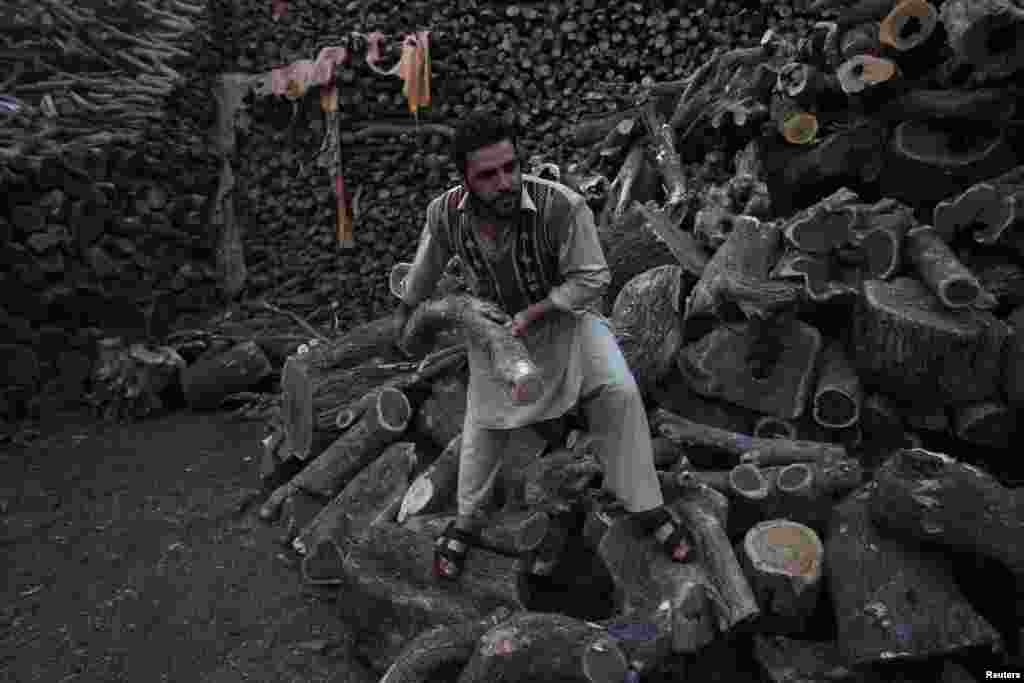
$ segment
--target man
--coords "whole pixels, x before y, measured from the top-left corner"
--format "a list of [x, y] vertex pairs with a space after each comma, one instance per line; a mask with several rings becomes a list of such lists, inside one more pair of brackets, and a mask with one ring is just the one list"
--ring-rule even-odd
[[439, 537], [434, 571], [439, 577], [453, 579], [461, 573], [467, 549], [482, 525], [510, 430], [559, 417], [579, 403], [583, 407], [590, 433], [598, 437], [606, 489], [614, 493], [646, 532], [654, 532], [675, 560], [685, 561], [689, 548], [684, 527], [665, 507], [654, 466], [648, 421], [637, 385], [598, 306], [611, 277], [598, 238], [593, 214], [581, 195], [558, 183], [522, 174], [517, 156], [515, 131], [495, 113], [475, 112], [458, 125], [452, 151], [464, 182], [430, 202], [414, 263], [406, 278], [403, 296], [395, 315], [397, 325], [403, 325], [414, 307], [429, 296], [451, 256], [460, 255], [473, 294], [496, 304], [508, 315], [500, 318], [523, 341], [542, 374], [544, 390], [539, 399], [527, 405], [515, 404], [500, 381], [490, 376], [487, 360], [481, 349], [469, 348], [470, 378], [458, 476], [458, 520]]

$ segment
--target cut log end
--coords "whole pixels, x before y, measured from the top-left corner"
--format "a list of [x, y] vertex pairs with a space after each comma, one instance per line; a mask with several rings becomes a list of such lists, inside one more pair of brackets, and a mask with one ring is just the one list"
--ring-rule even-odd
[[797, 439], [798, 433], [796, 426], [791, 421], [771, 416], [762, 416], [756, 423], [753, 432], [754, 438], [772, 439], [779, 438], [793, 440]]
[[810, 495], [814, 479], [814, 475], [812, 467], [806, 463], [795, 463], [784, 467], [779, 471], [776, 484], [780, 492], [789, 495]]
[[860, 54], [850, 58], [839, 67], [836, 73], [840, 86], [845, 93], [850, 94], [860, 93], [869, 88], [891, 80], [897, 73], [896, 64], [889, 60], [864, 54]]
[[754, 567], [758, 571], [766, 573], [801, 578], [808, 581], [814, 581], [820, 576], [824, 551], [821, 541], [813, 530], [803, 525], [786, 520], [771, 520], [758, 524], [745, 535], [744, 548]]
[[879, 41], [902, 52], [911, 50], [927, 41], [937, 27], [939, 18], [938, 12], [932, 4], [926, 0], [905, 0], [896, 5], [891, 12], [881, 23], [879, 33]]
[[392, 432], [399, 433], [405, 431], [412, 416], [412, 408], [406, 396], [400, 391], [392, 388], [388, 388], [381, 391], [377, 399], [376, 409], [380, 426]]
[[852, 426], [857, 423], [859, 416], [859, 407], [856, 399], [843, 391], [835, 388], [831, 388], [822, 391], [814, 397], [813, 408], [813, 418], [819, 424], [828, 428], [840, 429]]
[[733, 468], [729, 474], [729, 481], [731, 489], [738, 495], [749, 500], [763, 500], [767, 498], [770, 492], [770, 484], [764, 475], [756, 465], [748, 463], [743, 463]]

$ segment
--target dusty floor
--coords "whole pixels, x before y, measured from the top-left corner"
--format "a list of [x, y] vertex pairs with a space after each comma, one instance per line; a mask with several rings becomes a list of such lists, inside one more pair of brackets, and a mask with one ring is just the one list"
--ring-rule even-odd
[[256, 521], [253, 503], [258, 492], [258, 460], [263, 424], [184, 412], [121, 427], [96, 425], [83, 416], [63, 416], [39, 427], [43, 436], [27, 447], [8, 444], [0, 447], [0, 539], [4, 577], [0, 618], [0, 682], [178, 681], [192, 683], [366, 681], [353, 675], [347, 647], [352, 638], [329, 604], [306, 592], [275, 539], [279, 532]]

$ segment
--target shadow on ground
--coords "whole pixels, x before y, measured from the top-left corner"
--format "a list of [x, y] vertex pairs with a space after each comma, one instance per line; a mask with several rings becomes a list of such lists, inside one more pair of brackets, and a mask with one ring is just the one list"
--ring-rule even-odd
[[304, 591], [300, 577], [276, 541], [277, 532], [255, 520], [261, 423], [232, 421], [225, 416], [182, 413], [128, 425], [98, 425], [81, 415], [65, 415], [39, 427], [43, 436], [27, 447], [7, 446], [0, 453], [0, 551], [4, 568], [0, 622], [0, 681], [60, 683], [96, 681], [269, 682], [337, 683], [366, 680], [347, 655], [353, 638], [328, 604]]

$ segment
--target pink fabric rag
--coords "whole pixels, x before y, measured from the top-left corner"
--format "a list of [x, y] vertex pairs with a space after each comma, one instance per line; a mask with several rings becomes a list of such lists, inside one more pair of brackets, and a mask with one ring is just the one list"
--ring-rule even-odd
[[287, 97], [294, 100], [303, 97], [311, 85], [325, 85], [333, 80], [335, 66], [346, 62], [348, 53], [346, 47], [325, 47], [320, 52], [315, 62], [308, 60], [299, 60], [287, 66], [272, 70], [271, 78], [271, 89], [273, 94]]
[[368, 44], [367, 49], [366, 61], [368, 66], [376, 73], [387, 76], [399, 74], [400, 62], [396, 63], [391, 69], [387, 70], [381, 68], [377, 66], [381, 59], [381, 41], [386, 37], [381, 31], [375, 31], [365, 36]]

